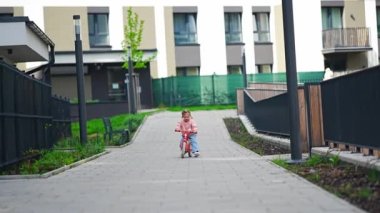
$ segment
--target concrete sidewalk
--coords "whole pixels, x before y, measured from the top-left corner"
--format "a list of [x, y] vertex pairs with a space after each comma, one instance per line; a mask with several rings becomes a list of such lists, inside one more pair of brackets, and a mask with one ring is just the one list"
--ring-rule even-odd
[[236, 110], [192, 112], [199, 126], [198, 138], [201, 150], [201, 157], [181, 159], [178, 144], [179, 134], [174, 132], [174, 128], [180, 117], [180, 113], [164, 112], [155, 114], [147, 119], [137, 136], [131, 145], [120, 149], [113, 149], [110, 153], [99, 158], [47, 179], [17, 180], [0, 180], [0, 212], [135, 212], [143, 213], [150, 212], [256, 212], [343, 212], [363, 212], [357, 208], [297, 176], [275, 165], [256, 154], [231, 141], [222, 119], [224, 117], [236, 117]]

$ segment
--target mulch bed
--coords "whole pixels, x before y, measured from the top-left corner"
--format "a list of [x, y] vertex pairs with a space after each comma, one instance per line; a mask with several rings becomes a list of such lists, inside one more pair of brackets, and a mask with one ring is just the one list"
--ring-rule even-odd
[[[310, 165], [306, 163], [296, 164], [290, 164], [284, 165], [287, 169], [303, 177], [330, 192], [367, 211], [371, 213], [380, 213], [380, 172], [373, 169], [369, 169], [340, 161], [337, 164], [330, 161], [335, 159], [326, 157], [326, 161], [319, 163], [316, 165]], [[259, 138], [250, 135], [246, 130], [244, 126], [238, 118], [225, 118], [224, 121], [232, 139], [243, 146], [261, 155], [269, 155], [290, 153], [290, 151], [271, 144]]]
[[369, 212], [378, 213], [380, 212], [380, 172], [378, 171], [357, 166], [347, 163], [342, 162], [335, 166], [331, 166], [331, 164], [326, 163], [314, 166], [308, 166], [304, 164], [298, 165], [291, 165], [289, 169], [295, 173], [305, 178], [332, 193]]
[[236, 142], [260, 155], [268, 155], [285, 154], [289, 154], [290, 150], [271, 144], [260, 138], [253, 136], [249, 134], [240, 120], [241, 119], [235, 118], [225, 118], [224, 121], [232, 139]]

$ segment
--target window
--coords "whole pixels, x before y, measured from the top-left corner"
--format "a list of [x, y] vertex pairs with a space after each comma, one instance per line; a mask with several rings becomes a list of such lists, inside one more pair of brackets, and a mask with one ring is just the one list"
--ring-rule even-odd
[[192, 44], [197, 43], [197, 33], [196, 18], [196, 14], [192, 13], [174, 13], [174, 28], [175, 40], [175, 44]]
[[199, 68], [197, 67], [177, 67], [176, 71], [176, 75], [179, 76], [199, 76]]
[[230, 65], [232, 66], [227, 66], [227, 70], [228, 74], [242, 74], [242, 66], [238, 65]]
[[342, 28], [342, 12], [343, 8], [341, 7], [322, 7], [322, 22], [323, 30], [337, 28]]
[[270, 64], [260, 64], [262, 65], [258, 65], [254, 66], [256, 67], [256, 73], [272, 73], [272, 65]]
[[254, 41], [257, 42], [270, 42], [270, 36], [269, 17], [269, 13], [264, 12], [262, 13], [253, 13], [254, 34]]
[[89, 14], [88, 15], [88, 23], [90, 42], [90, 46], [93, 47], [109, 46], [109, 33], [108, 18], [108, 14], [104, 13], [91, 13]]
[[377, 14], [376, 12], [377, 16], [377, 34], [379, 39], [380, 37], [380, 7], [377, 7], [376, 10]]
[[[125, 83], [124, 84], [125, 75], [123, 71], [118, 67], [109, 67], [108, 66], [107, 71], [108, 95], [111, 100], [121, 100], [126, 98]], [[96, 69], [100, 70], [102, 66], [98, 65], [96, 66], [97, 68]]]
[[225, 31], [226, 43], [233, 43], [242, 42], [241, 15], [241, 13], [225, 13]]

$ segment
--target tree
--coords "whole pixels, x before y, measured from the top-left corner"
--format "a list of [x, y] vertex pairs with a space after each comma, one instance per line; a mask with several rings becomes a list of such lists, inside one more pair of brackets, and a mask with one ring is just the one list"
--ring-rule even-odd
[[155, 58], [155, 55], [144, 59], [144, 55], [143, 51], [139, 49], [142, 40], [142, 36], [144, 24], [144, 21], [139, 19], [138, 15], [134, 12], [133, 12], [131, 7], [129, 7], [127, 13], [127, 23], [124, 27], [124, 39], [122, 43], [122, 46], [124, 50], [124, 54], [123, 58], [124, 62], [122, 66], [123, 68], [128, 69], [128, 79], [126, 79], [129, 83], [128, 88], [129, 110], [131, 114], [135, 114], [137, 112], [135, 99], [136, 91], [137, 91], [133, 82], [133, 72], [134, 68], [145, 68], [147, 63], [148, 63]]
[[131, 7], [129, 7], [127, 13], [127, 23], [124, 27], [124, 41], [122, 42], [122, 46], [124, 51], [124, 55], [123, 60], [124, 58], [123, 68], [128, 69], [129, 67], [128, 61], [129, 47], [131, 48], [131, 56], [133, 63], [133, 68], [145, 68], [147, 63], [148, 63], [156, 57], [156, 54], [150, 57], [144, 59], [144, 55], [143, 51], [139, 49], [142, 40], [142, 36], [144, 24], [144, 20], [140, 20], [138, 15], [134, 12], [133, 12]]

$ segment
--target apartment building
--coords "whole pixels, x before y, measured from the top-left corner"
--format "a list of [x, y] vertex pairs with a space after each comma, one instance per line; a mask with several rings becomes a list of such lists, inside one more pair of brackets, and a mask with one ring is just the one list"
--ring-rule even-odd
[[372, 66], [378, 65], [379, 61], [379, 44], [378, 40], [380, 19], [380, 1], [368, 0], [347, 1], [322, 1], [321, 3], [323, 48], [322, 51], [325, 61], [325, 67], [337, 72], [336, 74], [349, 72]]
[[[122, 44], [127, 11], [130, 6], [145, 23], [141, 47], [146, 57], [157, 53], [156, 59], [150, 62], [146, 69], [138, 71], [142, 90], [142, 100], [149, 99], [150, 93], [146, 93], [150, 88], [143, 86], [153, 78], [160, 78], [172, 76], [182, 76], [242, 73], [243, 53], [245, 54], [247, 73], [274, 73], [286, 71], [285, 62], [283, 19], [281, 0], [258, 0], [254, 1], [240, 0], [203, 1], [199, 0], [146, 0], [142, 1], [130, 0], [115, 0], [106, 2], [98, 0], [65, 1], [51, 0], [47, 1], [37, 0], [31, 4], [26, 0], [16, 0], [7, 2], [0, 2], [0, 16], [27, 16], [37, 24], [55, 43], [55, 65], [52, 70], [52, 83], [54, 92], [72, 98], [76, 97], [75, 84], [75, 61], [73, 15], [80, 15], [84, 56], [87, 99], [107, 100], [125, 96], [124, 89], [124, 80], [125, 71], [121, 67], [123, 60]], [[379, 28], [379, 1], [369, 0], [307, 0], [293, 0], [294, 24], [297, 71], [304, 72], [322, 71], [328, 68], [334, 71], [356, 70], [365, 67], [373, 66], [379, 63], [379, 50], [377, 33]], [[17, 66], [29, 69], [38, 64], [38, 62]]]

